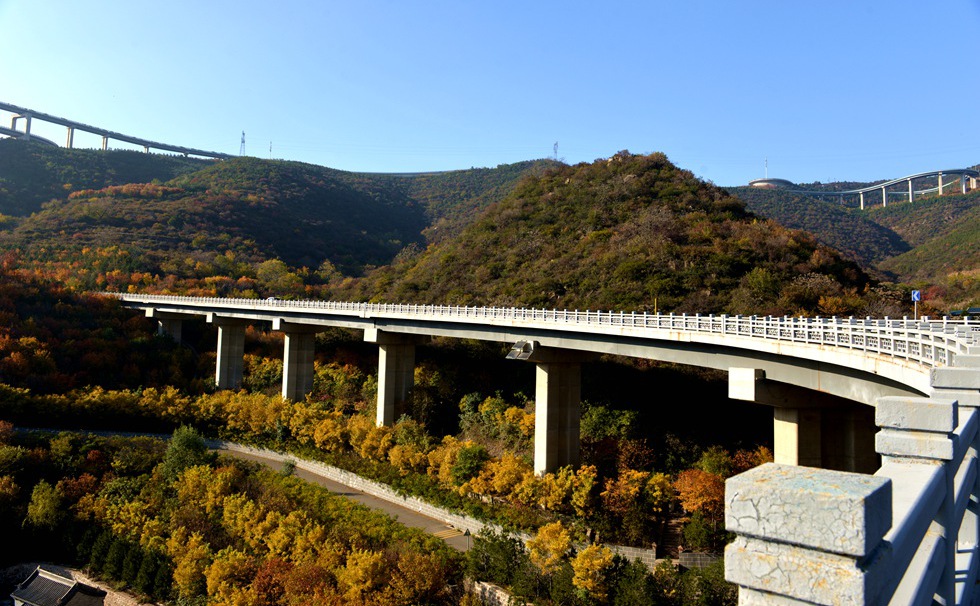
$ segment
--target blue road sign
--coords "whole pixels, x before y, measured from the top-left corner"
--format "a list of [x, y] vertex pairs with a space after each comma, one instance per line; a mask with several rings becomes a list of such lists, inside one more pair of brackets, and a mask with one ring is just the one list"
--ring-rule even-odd
[[915, 290], [911, 291], [911, 297], [913, 302], [917, 302], [921, 301], [921, 291], [919, 290]]

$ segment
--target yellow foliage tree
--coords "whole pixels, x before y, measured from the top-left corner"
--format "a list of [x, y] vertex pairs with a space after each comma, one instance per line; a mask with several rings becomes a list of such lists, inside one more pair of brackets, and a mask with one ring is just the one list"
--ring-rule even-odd
[[597, 468], [593, 465], [582, 466], [576, 473], [571, 498], [571, 503], [576, 514], [580, 517], [586, 517], [591, 513], [595, 503], [596, 490], [598, 485], [598, 473]]
[[541, 485], [537, 504], [547, 511], [559, 511], [571, 497], [575, 479], [575, 474], [572, 467], [566, 466], [555, 472], [545, 474], [541, 479]]
[[348, 439], [347, 424], [342, 413], [338, 411], [327, 411], [316, 424], [313, 433], [313, 438], [314, 444], [319, 448], [331, 452], [335, 452], [341, 450], [346, 446]]
[[452, 468], [458, 459], [459, 453], [465, 444], [452, 436], [445, 436], [441, 444], [428, 453], [428, 474], [437, 478], [444, 486], [454, 486], [452, 475]]
[[347, 425], [350, 447], [356, 451], [360, 450], [362, 444], [371, 430], [377, 425], [373, 420], [364, 415], [356, 414], [349, 418]]
[[612, 565], [614, 556], [611, 550], [602, 545], [590, 545], [577, 554], [571, 562], [573, 573], [572, 584], [578, 589], [595, 601], [602, 602], [606, 600], [608, 593], [606, 582], [606, 573]]
[[500, 459], [489, 461], [481, 471], [479, 475], [471, 480], [468, 487], [474, 494], [508, 496], [527, 478], [534, 475], [530, 465], [520, 457], [511, 453], [504, 453]]
[[200, 465], [188, 468], [180, 476], [175, 484], [179, 501], [186, 507], [199, 507], [208, 515], [219, 513], [223, 505], [224, 499], [232, 493], [234, 481], [241, 475], [235, 467], [229, 466], [216, 469], [206, 465]]
[[364, 458], [382, 462], [387, 460], [388, 452], [393, 445], [394, 441], [391, 428], [386, 426], [381, 426], [373, 425], [367, 432], [358, 450], [359, 454]]
[[256, 564], [253, 559], [244, 553], [229, 547], [216, 553], [212, 561], [204, 571], [209, 605], [234, 606], [254, 606], [257, 602], [257, 597], [247, 589], [256, 571]]
[[646, 504], [650, 512], [658, 516], [663, 516], [668, 512], [671, 504], [674, 500], [675, 494], [671, 479], [669, 475], [655, 471], [649, 478], [644, 489], [645, 490]]
[[401, 474], [406, 474], [411, 471], [424, 471], [428, 463], [428, 459], [426, 454], [413, 444], [395, 444], [388, 452], [388, 458], [390, 463], [400, 470]]
[[173, 574], [174, 582], [180, 594], [185, 597], [192, 597], [202, 594], [206, 589], [206, 583], [204, 572], [213, 558], [210, 547], [199, 533], [190, 533], [182, 527], [171, 535], [166, 544], [167, 552], [175, 564]]
[[413, 551], [407, 551], [400, 554], [396, 565], [391, 573], [386, 590], [392, 604], [432, 604], [441, 602], [440, 598], [446, 593], [448, 572], [441, 558], [434, 554], [423, 554]]
[[320, 422], [325, 416], [326, 412], [307, 402], [296, 402], [292, 404], [292, 410], [288, 420], [288, 427], [292, 436], [302, 444], [306, 444], [315, 439], [315, 431]]
[[543, 574], [551, 574], [571, 548], [571, 535], [561, 522], [557, 521], [543, 526], [539, 529], [535, 537], [527, 542], [531, 562], [540, 569]]
[[385, 584], [387, 580], [382, 553], [368, 550], [355, 549], [349, 555], [345, 566], [335, 572], [338, 588], [348, 599], [356, 603]]

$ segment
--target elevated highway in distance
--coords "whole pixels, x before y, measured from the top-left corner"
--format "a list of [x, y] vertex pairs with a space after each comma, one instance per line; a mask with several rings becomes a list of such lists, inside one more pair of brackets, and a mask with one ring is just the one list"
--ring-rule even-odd
[[[910, 175], [861, 188], [840, 191], [818, 190], [807, 190], [786, 179], [767, 178], [750, 181], [748, 185], [752, 187], [783, 189], [813, 197], [838, 199], [844, 205], [845, 198], [857, 200], [860, 209], [865, 209], [865, 194], [880, 194], [881, 206], [887, 206], [889, 196], [907, 201], [913, 201], [918, 197], [934, 194], [942, 195], [959, 181], [959, 193], [964, 194], [977, 188], [980, 170], [964, 168], [960, 169], [936, 170]], [[929, 184], [918, 189], [913, 185], [916, 181], [928, 180]], [[899, 184], [906, 185], [900, 191], [888, 190]], [[945, 181], [943, 177], [956, 177]]]
[[[102, 150], [109, 150], [109, 141], [120, 141], [143, 147], [144, 151], [159, 150], [190, 156], [219, 159], [226, 159], [234, 156], [222, 153], [167, 144], [123, 134], [10, 104], [0, 101], [0, 111], [12, 113], [10, 128], [0, 127], [0, 135], [27, 140], [38, 140], [53, 145], [58, 145], [50, 140], [36, 135], [31, 132], [33, 121], [39, 121], [63, 126], [67, 128], [65, 147], [74, 149], [74, 135], [76, 130], [102, 136]], [[18, 130], [17, 126], [22, 121], [24, 126], [23, 130]]]

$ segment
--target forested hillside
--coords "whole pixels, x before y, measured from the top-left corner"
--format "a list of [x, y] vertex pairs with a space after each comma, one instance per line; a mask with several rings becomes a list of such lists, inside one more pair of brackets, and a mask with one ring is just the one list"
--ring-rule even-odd
[[481, 208], [506, 195], [524, 173], [537, 170], [545, 161], [427, 175], [375, 175], [343, 172], [301, 163], [241, 158], [215, 163], [135, 153], [119, 155], [87, 150], [63, 150], [17, 141], [3, 141], [1, 148], [17, 161], [0, 165], [0, 185], [5, 186], [7, 215], [0, 215], [0, 248], [17, 252], [22, 265], [81, 290], [126, 289], [220, 295], [310, 297], [325, 296], [327, 284], [391, 262], [399, 252], [423, 248], [427, 234], [444, 238], [475, 217]]
[[102, 152], [55, 147], [41, 143], [2, 138], [0, 142], [0, 215], [23, 216], [39, 211], [44, 203], [54, 199], [64, 199], [73, 191], [134, 183], [148, 183], [154, 181], [165, 181], [184, 173], [201, 169], [215, 161], [119, 150]]
[[376, 179], [384, 179], [392, 188], [403, 190], [407, 195], [423, 204], [426, 209], [430, 224], [425, 231], [426, 238], [431, 241], [439, 241], [457, 235], [460, 230], [475, 219], [483, 209], [507, 196], [526, 174], [538, 174], [558, 163], [548, 160], [533, 160], [491, 168], [476, 168], [467, 170], [415, 175], [405, 177], [377, 175]]
[[435, 301], [452, 304], [513, 305], [589, 309], [671, 310], [680, 312], [787, 313], [824, 308], [823, 313], [841, 313], [861, 304], [855, 297], [868, 280], [858, 267], [805, 233], [788, 230], [749, 213], [740, 200], [672, 165], [663, 155], [637, 156], [624, 152], [591, 164], [558, 167], [522, 182], [506, 200], [494, 205], [455, 239], [432, 246], [424, 253], [378, 271], [354, 288], [355, 295], [393, 301]]
[[836, 249], [868, 269], [872, 269], [881, 261], [908, 251], [912, 246], [893, 230], [874, 221], [867, 213], [857, 212], [829, 201], [786, 190], [751, 187], [728, 188], [732, 194], [743, 200], [750, 211], [773, 220], [787, 227], [804, 230], [814, 234], [823, 243]]
[[[980, 305], [980, 191], [916, 199], [914, 203], [895, 203], [886, 207], [872, 206], [863, 211], [808, 197], [789, 190], [740, 187], [729, 190], [745, 200], [749, 209], [785, 225], [805, 230], [815, 235], [820, 241], [841, 251], [860, 263], [865, 270], [891, 281], [909, 283], [924, 289], [930, 307], [939, 313]], [[816, 184], [807, 186], [834, 189], [833, 185]], [[866, 185], [849, 183], [837, 190]]]

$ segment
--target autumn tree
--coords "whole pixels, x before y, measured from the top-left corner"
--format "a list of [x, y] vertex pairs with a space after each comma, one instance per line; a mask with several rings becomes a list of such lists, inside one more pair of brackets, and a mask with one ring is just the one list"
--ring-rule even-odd
[[573, 585], [586, 596], [593, 600], [601, 602], [605, 601], [608, 595], [607, 574], [613, 563], [614, 555], [610, 549], [602, 545], [590, 545], [581, 551], [572, 559], [571, 564], [574, 574], [572, 581]]
[[533, 539], [527, 541], [531, 562], [545, 575], [551, 574], [571, 549], [571, 534], [559, 521], [541, 526]]
[[51, 530], [57, 527], [64, 515], [61, 506], [61, 497], [54, 486], [44, 480], [40, 480], [33, 488], [25, 522], [36, 527]]

